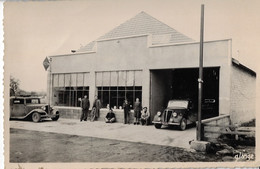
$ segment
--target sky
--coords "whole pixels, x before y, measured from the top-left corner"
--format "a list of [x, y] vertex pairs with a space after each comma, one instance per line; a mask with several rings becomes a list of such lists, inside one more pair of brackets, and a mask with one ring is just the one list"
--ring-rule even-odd
[[254, 0], [249, 1], [243, 0], [137, 0], [87, 0], [85, 1], [55, 1], [11, 2], [5, 2], [4, 7], [4, 42], [5, 46], [4, 57], [6, 78], [11, 75], [20, 80], [20, 88], [29, 91], [47, 91], [47, 73], [43, 67], [42, 63], [46, 56], [69, 53], [73, 49], [77, 49], [98, 38], [132, 17], [143, 11], [165, 23], [171, 27], [199, 42], [200, 32], [200, 12], [201, 4], [205, 4], [205, 25], [204, 40], [215, 40], [232, 38], [232, 47], [233, 53], [232, 57], [237, 58], [240, 62], [249, 67], [258, 73], [260, 69], [257, 61], [260, 55], [259, 45], [260, 37], [260, 1]]

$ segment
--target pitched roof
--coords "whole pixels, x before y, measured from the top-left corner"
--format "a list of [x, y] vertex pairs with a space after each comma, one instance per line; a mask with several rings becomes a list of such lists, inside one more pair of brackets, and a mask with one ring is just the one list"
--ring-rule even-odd
[[[111, 39], [123, 37], [142, 35], [147, 34], [151, 34], [152, 36], [152, 44], [157, 44], [174, 43], [189, 42], [193, 41], [192, 39], [186, 36], [167, 25], [158, 20], [144, 12], [141, 12], [134, 17], [128, 20], [112, 30], [99, 38], [97, 40]], [[78, 50], [79, 51], [84, 51], [88, 50], [91, 45], [94, 42], [92, 42]]]

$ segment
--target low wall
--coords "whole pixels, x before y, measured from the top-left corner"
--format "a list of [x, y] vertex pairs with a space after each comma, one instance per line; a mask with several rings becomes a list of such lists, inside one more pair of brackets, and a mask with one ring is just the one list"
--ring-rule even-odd
[[[204, 141], [217, 142], [218, 137], [222, 134], [216, 133], [211, 133], [206, 131], [214, 131], [214, 132], [218, 131], [223, 130], [223, 127], [221, 126], [227, 125], [231, 125], [230, 115], [222, 115], [215, 117], [203, 120], [202, 119], [202, 124], [204, 127]], [[206, 124], [219, 126], [221, 127], [207, 126], [206, 126]]]
[[60, 118], [75, 119], [80, 119], [82, 109], [79, 107], [72, 107], [58, 106], [53, 107], [58, 110], [60, 115]]
[[[58, 110], [60, 114], [60, 118], [73, 119], [80, 119], [81, 114], [82, 110], [80, 107], [69, 107], [59, 106], [55, 106], [55, 109], [59, 109]], [[116, 118], [116, 122], [123, 123], [124, 121], [124, 111], [121, 109], [116, 109], [112, 110], [114, 111]], [[109, 110], [107, 109], [100, 109], [100, 117], [96, 120], [99, 121], [104, 121], [104, 119]], [[130, 116], [130, 123], [133, 123], [134, 119], [134, 114], [133, 109], [130, 113], [129, 118]], [[89, 114], [90, 116], [90, 112], [89, 110]]]

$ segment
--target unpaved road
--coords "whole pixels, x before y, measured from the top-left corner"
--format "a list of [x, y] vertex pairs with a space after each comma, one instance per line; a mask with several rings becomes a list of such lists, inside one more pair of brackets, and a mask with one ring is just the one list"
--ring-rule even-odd
[[10, 128], [10, 162], [20, 163], [24, 162], [28, 162], [32, 163], [37, 162], [181, 162], [204, 161], [211, 162], [221, 161], [221, 157], [217, 157], [216, 155], [212, 155], [201, 153], [188, 151], [187, 149], [172, 147], [134, 142], [121, 141], [117, 140], [97, 138], [93, 137], [73, 135], [34, 131], [19, 129]]

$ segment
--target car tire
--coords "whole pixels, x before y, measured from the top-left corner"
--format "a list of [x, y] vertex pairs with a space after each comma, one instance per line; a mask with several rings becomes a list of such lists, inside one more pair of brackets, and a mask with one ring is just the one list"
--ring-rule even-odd
[[34, 112], [32, 115], [32, 121], [36, 123], [40, 121], [41, 119], [41, 117], [39, 113], [38, 112]]
[[59, 119], [59, 115], [56, 116], [51, 118], [53, 121], [57, 121]]
[[186, 118], [182, 118], [180, 122], [179, 129], [180, 127], [180, 130], [184, 131], [185, 130], [187, 126], [187, 122]]
[[156, 124], [154, 125], [156, 129], [160, 129], [162, 125], [163, 124]]

